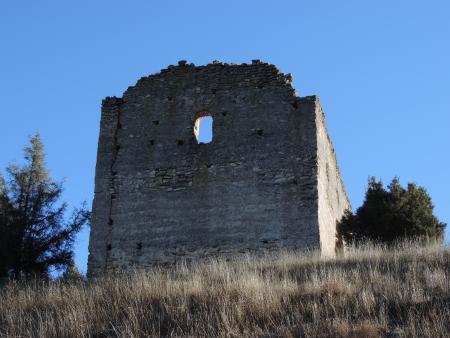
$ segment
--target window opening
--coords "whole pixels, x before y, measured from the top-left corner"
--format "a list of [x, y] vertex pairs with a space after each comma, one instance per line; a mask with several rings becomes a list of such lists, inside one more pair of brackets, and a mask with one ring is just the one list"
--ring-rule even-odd
[[203, 112], [199, 113], [194, 125], [194, 134], [196, 138], [198, 143], [209, 143], [212, 141], [213, 135], [213, 119], [211, 113], [207, 112]]

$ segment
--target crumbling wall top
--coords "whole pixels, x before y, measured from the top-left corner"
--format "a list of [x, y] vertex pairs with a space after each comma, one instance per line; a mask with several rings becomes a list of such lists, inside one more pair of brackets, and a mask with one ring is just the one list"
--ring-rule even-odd
[[[177, 65], [170, 65], [166, 68], [162, 69], [157, 73], [142, 77], [138, 80], [134, 86], [129, 86], [122, 96], [125, 100], [127, 96], [132, 95], [134, 90], [146, 86], [151, 82], [159, 81], [164, 82], [173, 80], [174, 81], [181, 76], [204, 77], [228, 79], [234, 78], [233, 85], [239, 84], [240, 87], [253, 86], [260, 88], [267, 86], [279, 86], [286, 87], [291, 90], [296, 97], [297, 95], [291, 85], [293, 79], [290, 73], [285, 74], [274, 65], [258, 60], [254, 60], [250, 63], [246, 63], [238, 64], [221, 62], [216, 60], [206, 65], [197, 66], [184, 60], [180, 60]], [[227, 80], [220, 84], [223, 86], [227, 86]]]

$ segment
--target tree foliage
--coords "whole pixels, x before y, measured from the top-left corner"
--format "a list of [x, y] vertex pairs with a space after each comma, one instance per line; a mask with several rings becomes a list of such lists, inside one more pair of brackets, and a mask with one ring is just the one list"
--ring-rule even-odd
[[441, 240], [446, 224], [439, 221], [433, 213], [434, 207], [430, 197], [425, 188], [418, 186], [414, 183], [409, 183], [405, 189], [400, 184], [399, 180], [396, 176], [385, 189], [381, 181], [377, 181], [374, 177], [370, 177], [364, 203], [354, 214], [347, 210], [338, 226], [338, 234], [345, 242], [357, 244], [369, 240], [377, 242], [390, 243], [408, 238], [418, 239], [423, 238]]
[[72, 262], [69, 262], [65, 270], [62, 274], [57, 280], [58, 281], [62, 283], [69, 283], [67, 284], [84, 282], [86, 280], [84, 275], [83, 274], [75, 265], [74, 261], [70, 261]]
[[6, 170], [6, 179], [0, 175], [0, 277], [48, 277], [50, 269], [61, 270], [67, 267], [73, 260], [73, 253], [72, 248], [76, 234], [90, 219], [90, 213], [83, 204], [80, 208], [74, 210], [70, 218], [66, 220], [67, 203], [59, 202], [63, 189], [62, 182], [56, 182], [51, 179], [46, 168], [43, 147], [43, 145], [38, 133], [30, 139], [30, 145], [24, 148], [25, 165], [21, 166], [14, 164], [9, 165]]

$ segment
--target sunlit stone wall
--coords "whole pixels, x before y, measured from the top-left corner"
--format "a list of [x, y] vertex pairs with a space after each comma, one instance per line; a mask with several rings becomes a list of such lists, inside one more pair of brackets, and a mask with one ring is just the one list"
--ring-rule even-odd
[[[122, 98], [110, 97], [103, 100], [97, 161], [88, 268], [90, 277], [109, 271], [171, 264], [182, 259], [191, 260], [217, 255], [233, 255], [245, 252], [259, 253], [287, 248], [319, 248], [326, 254], [333, 254], [335, 245], [335, 224], [349, 204], [338, 169], [333, 149], [326, 130], [322, 111], [317, 97], [298, 97], [291, 85], [291, 77], [280, 72], [275, 66], [255, 60], [250, 64], [234, 65], [217, 62], [199, 68], [183, 61], [156, 74], [141, 78], [136, 85], [127, 89]], [[206, 112], [213, 118], [213, 141], [207, 144], [198, 143], [194, 134], [194, 124], [199, 115]]]

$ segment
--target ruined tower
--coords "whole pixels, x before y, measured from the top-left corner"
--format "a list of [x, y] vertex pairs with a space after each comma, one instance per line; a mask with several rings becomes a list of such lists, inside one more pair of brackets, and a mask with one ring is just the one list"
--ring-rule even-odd
[[[333, 148], [326, 129], [323, 112], [317, 96], [298, 97], [291, 85], [291, 77], [280, 72], [275, 66], [255, 60], [250, 64], [234, 65], [217, 62], [198, 67], [183, 61], [156, 74], [141, 78], [136, 85], [127, 89], [122, 98], [108, 97], [103, 101], [98, 149], [88, 268], [90, 276], [96, 276], [108, 271], [173, 263], [181, 258], [194, 259], [214, 255], [231, 255], [242, 252], [259, 252], [284, 248], [319, 248], [325, 256], [334, 254], [336, 224], [349, 204], [339, 172]], [[211, 116], [213, 120], [213, 141], [207, 144], [198, 143], [195, 128], [203, 116]]]

